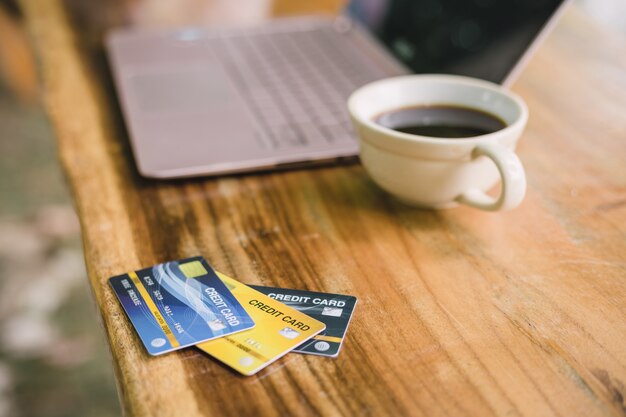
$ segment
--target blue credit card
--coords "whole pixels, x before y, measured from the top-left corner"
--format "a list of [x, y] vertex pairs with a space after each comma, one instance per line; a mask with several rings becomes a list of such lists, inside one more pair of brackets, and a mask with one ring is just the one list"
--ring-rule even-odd
[[147, 350], [152, 355], [158, 355], [227, 335], [253, 328], [255, 324], [246, 311], [202, 257], [196, 257], [162, 264], [110, 278], [109, 282]]

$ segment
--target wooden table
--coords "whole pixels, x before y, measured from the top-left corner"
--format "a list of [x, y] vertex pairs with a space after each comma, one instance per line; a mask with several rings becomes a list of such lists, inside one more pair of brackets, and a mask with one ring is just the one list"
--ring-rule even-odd
[[[299, 0], [252, 10], [248, 1], [232, 13], [233, 0], [208, 3], [196, 1], [144, 1], [22, 0], [40, 61], [48, 110], [57, 135], [59, 152], [81, 221], [88, 274], [111, 348], [122, 404], [128, 415], [189, 416], [381, 415], [452, 416], [625, 416], [626, 387], [626, 43], [622, 37], [601, 28], [572, 7], [513, 88], [527, 100], [532, 117], [518, 151], [528, 171], [529, 193], [521, 207], [511, 212], [493, 214], [465, 208], [436, 212], [410, 209], [384, 195], [357, 165], [222, 178], [161, 182], [138, 177], [102, 50], [101, 37], [105, 27], [130, 22], [145, 25], [213, 20], [215, 7], [232, 16], [246, 9], [246, 18], [255, 19], [266, 11], [278, 13], [319, 8], [319, 2]], [[360, 300], [343, 349], [338, 359], [290, 354], [255, 377], [242, 378], [193, 348], [156, 358], [148, 356], [108, 286], [109, 276], [168, 260], [203, 254], [217, 269], [249, 283], [353, 294]], [[324, 10], [336, 9], [340, 2], [324, 2]]]

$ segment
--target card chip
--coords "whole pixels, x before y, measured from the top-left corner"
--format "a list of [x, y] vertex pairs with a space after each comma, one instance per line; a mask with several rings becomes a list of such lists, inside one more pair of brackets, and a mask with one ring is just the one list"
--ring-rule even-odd
[[223, 281], [223, 282], [229, 290], [233, 291], [234, 289], [235, 291], [236, 286], [231, 283], [227, 281]]
[[194, 278], [205, 275], [208, 273], [200, 261], [193, 261], [179, 265], [180, 270], [182, 271], [186, 278]]

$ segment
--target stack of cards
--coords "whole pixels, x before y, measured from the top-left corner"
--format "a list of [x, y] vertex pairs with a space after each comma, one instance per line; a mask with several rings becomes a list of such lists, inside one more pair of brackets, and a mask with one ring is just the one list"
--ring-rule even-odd
[[110, 284], [149, 353], [157, 355], [194, 345], [244, 375], [252, 375], [291, 351], [334, 357], [338, 354], [356, 303], [356, 297], [258, 286], [250, 287], [224, 275], [215, 272], [202, 257], [197, 257], [166, 263], [111, 278]]

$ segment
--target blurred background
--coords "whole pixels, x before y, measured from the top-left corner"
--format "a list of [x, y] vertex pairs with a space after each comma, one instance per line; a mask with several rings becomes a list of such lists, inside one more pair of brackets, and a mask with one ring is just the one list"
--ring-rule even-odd
[[[12, 1], [0, 0], [0, 416], [30, 416], [99, 417], [120, 415], [113, 373], [105, 338], [87, 281], [81, 250], [79, 225], [56, 158], [54, 136], [41, 103], [42, 88], [38, 81], [36, 61], [18, 7]], [[626, 35], [626, 0], [576, 0], [576, 6], [608, 30]], [[156, 14], [160, 6], [167, 12], [169, 2], [154, 1]]]
[[17, 7], [0, 0], [0, 417], [46, 416], [53, 417], [100, 417], [121, 415], [116, 393], [115, 382], [105, 338], [87, 281], [81, 248], [79, 225], [56, 158], [54, 136], [41, 104], [41, 87], [38, 82], [36, 62]]

